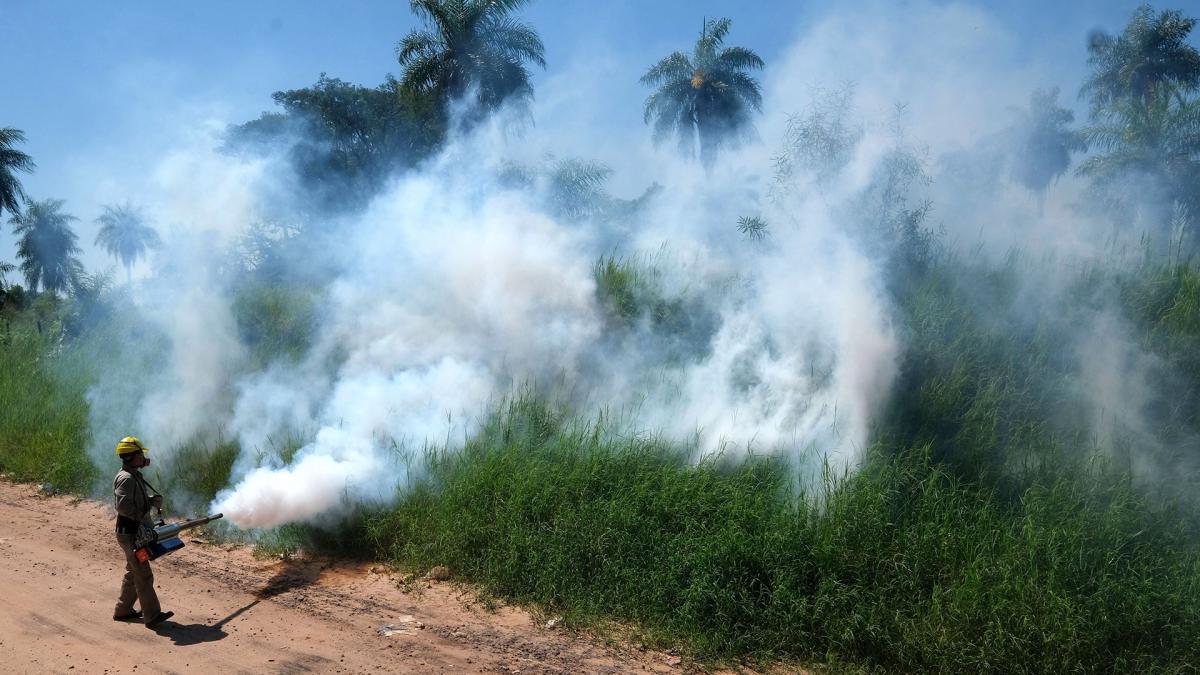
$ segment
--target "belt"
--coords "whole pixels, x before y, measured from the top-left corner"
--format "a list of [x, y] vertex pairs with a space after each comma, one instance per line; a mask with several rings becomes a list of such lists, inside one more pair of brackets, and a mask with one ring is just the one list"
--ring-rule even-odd
[[116, 533], [121, 534], [137, 534], [139, 530], [139, 525], [137, 521], [123, 516], [118, 515], [116, 522]]

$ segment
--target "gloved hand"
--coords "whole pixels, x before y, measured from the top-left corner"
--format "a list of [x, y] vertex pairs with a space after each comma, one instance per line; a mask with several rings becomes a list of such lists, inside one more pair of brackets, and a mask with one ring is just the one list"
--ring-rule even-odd
[[162, 508], [163, 501], [163, 497], [160, 495], [155, 495], [150, 499], [150, 503], [153, 508], [160, 509]]

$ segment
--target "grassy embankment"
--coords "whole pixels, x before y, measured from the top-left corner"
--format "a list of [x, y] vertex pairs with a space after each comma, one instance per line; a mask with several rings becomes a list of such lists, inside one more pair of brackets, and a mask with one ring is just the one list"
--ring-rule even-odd
[[98, 472], [84, 451], [88, 440], [88, 406], [85, 396], [92, 374], [91, 369], [74, 359], [70, 349], [64, 347], [61, 322], [52, 319], [39, 307], [18, 314], [0, 315], [0, 468], [16, 480], [44, 481], [67, 491], [87, 491]]
[[[1002, 267], [945, 259], [896, 296], [907, 347], [899, 389], [860, 471], [798, 490], [793, 467], [773, 458], [690, 462], [688, 448], [648, 436], [628, 436], [531, 396], [510, 401], [461, 452], [431, 452], [426, 472], [389, 508], [361, 512], [337, 532], [292, 525], [273, 534], [273, 542], [384, 558], [412, 568], [441, 564], [503, 596], [534, 602], [577, 622], [612, 619], [631, 622], [653, 643], [680, 644], [703, 658], [793, 658], [866, 668], [954, 672], [1181, 671], [1200, 661], [1200, 550], [1195, 503], [1187, 498], [1200, 407], [1200, 270], [1186, 266], [1083, 271], [1062, 298], [1033, 301], [1021, 294], [1019, 260]], [[91, 468], [79, 451], [87, 428], [82, 376], [70, 378], [72, 352], [20, 331], [17, 319], [5, 340], [0, 395], [26, 412], [0, 413], [0, 465], [18, 478], [88, 486]], [[1088, 361], [1075, 339], [1106, 312], [1130, 323], [1134, 341], [1155, 354], [1155, 387], [1140, 416], [1159, 438], [1117, 431], [1108, 442], [1098, 439], [1078, 372]], [[681, 318], [682, 306], [628, 286], [638, 278], [604, 263], [596, 268], [617, 320], [632, 320], [645, 311], [661, 330], [704, 330]], [[204, 497], [223, 484], [237, 448], [225, 442], [178, 452], [172, 480]], [[280, 337], [274, 323], [297, 333], [285, 307], [278, 322], [259, 323], [263, 344]]]

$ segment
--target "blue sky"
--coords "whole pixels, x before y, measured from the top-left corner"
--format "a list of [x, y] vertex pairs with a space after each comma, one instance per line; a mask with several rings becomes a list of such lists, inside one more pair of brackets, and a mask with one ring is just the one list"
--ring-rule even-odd
[[[403, 0], [342, 3], [279, 0], [182, 2], [118, 1], [0, 0], [0, 125], [23, 129], [29, 140], [22, 148], [38, 162], [38, 172], [22, 179], [32, 197], [72, 198], [91, 171], [102, 171], [106, 162], [149, 162], [170, 144], [176, 126], [161, 121], [186, 115], [229, 121], [250, 119], [271, 108], [270, 92], [310, 85], [321, 72], [370, 86], [399, 71], [393, 53], [394, 44], [418, 24]], [[537, 83], [559, 75], [595, 80], [602, 89], [613, 91], [612, 108], [597, 118], [640, 134], [641, 89], [636, 81], [646, 66], [672, 50], [690, 47], [704, 17], [727, 16], [735, 21], [729, 42], [754, 47], [771, 65], [796, 38], [821, 17], [856, 5], [884, 12], [906, 12], [907, 2], [841, 3], [767, 0], [741, 3], [693, 0], [581, 2], [543, 0], [532, 2], [523, 15], [543, 35], [549, 67]], [[1004, 52], [1014, 68], [1034, 66], [1055, 73], [1071, 101], [1085, 66], [1084, 38], [1091, 28], [1118, 30], [1137, 2], [1021, 2], [963, 4], [984, 8], [1018, 45]], [[95, 204], [75, 205], [82, 220], [95, 218]], [[1172, 5], [1200, 15], [1194, 1]]]

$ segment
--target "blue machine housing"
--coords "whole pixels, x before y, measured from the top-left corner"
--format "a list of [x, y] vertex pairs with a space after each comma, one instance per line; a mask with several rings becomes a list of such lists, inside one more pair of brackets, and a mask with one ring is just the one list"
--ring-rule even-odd
[[151, 543], [146, 547], [149, 555], [149, 559], [153, 560], [178, 550], [184, 547], [184, 544], [179, 537], [173, 537], [157, 542]]

